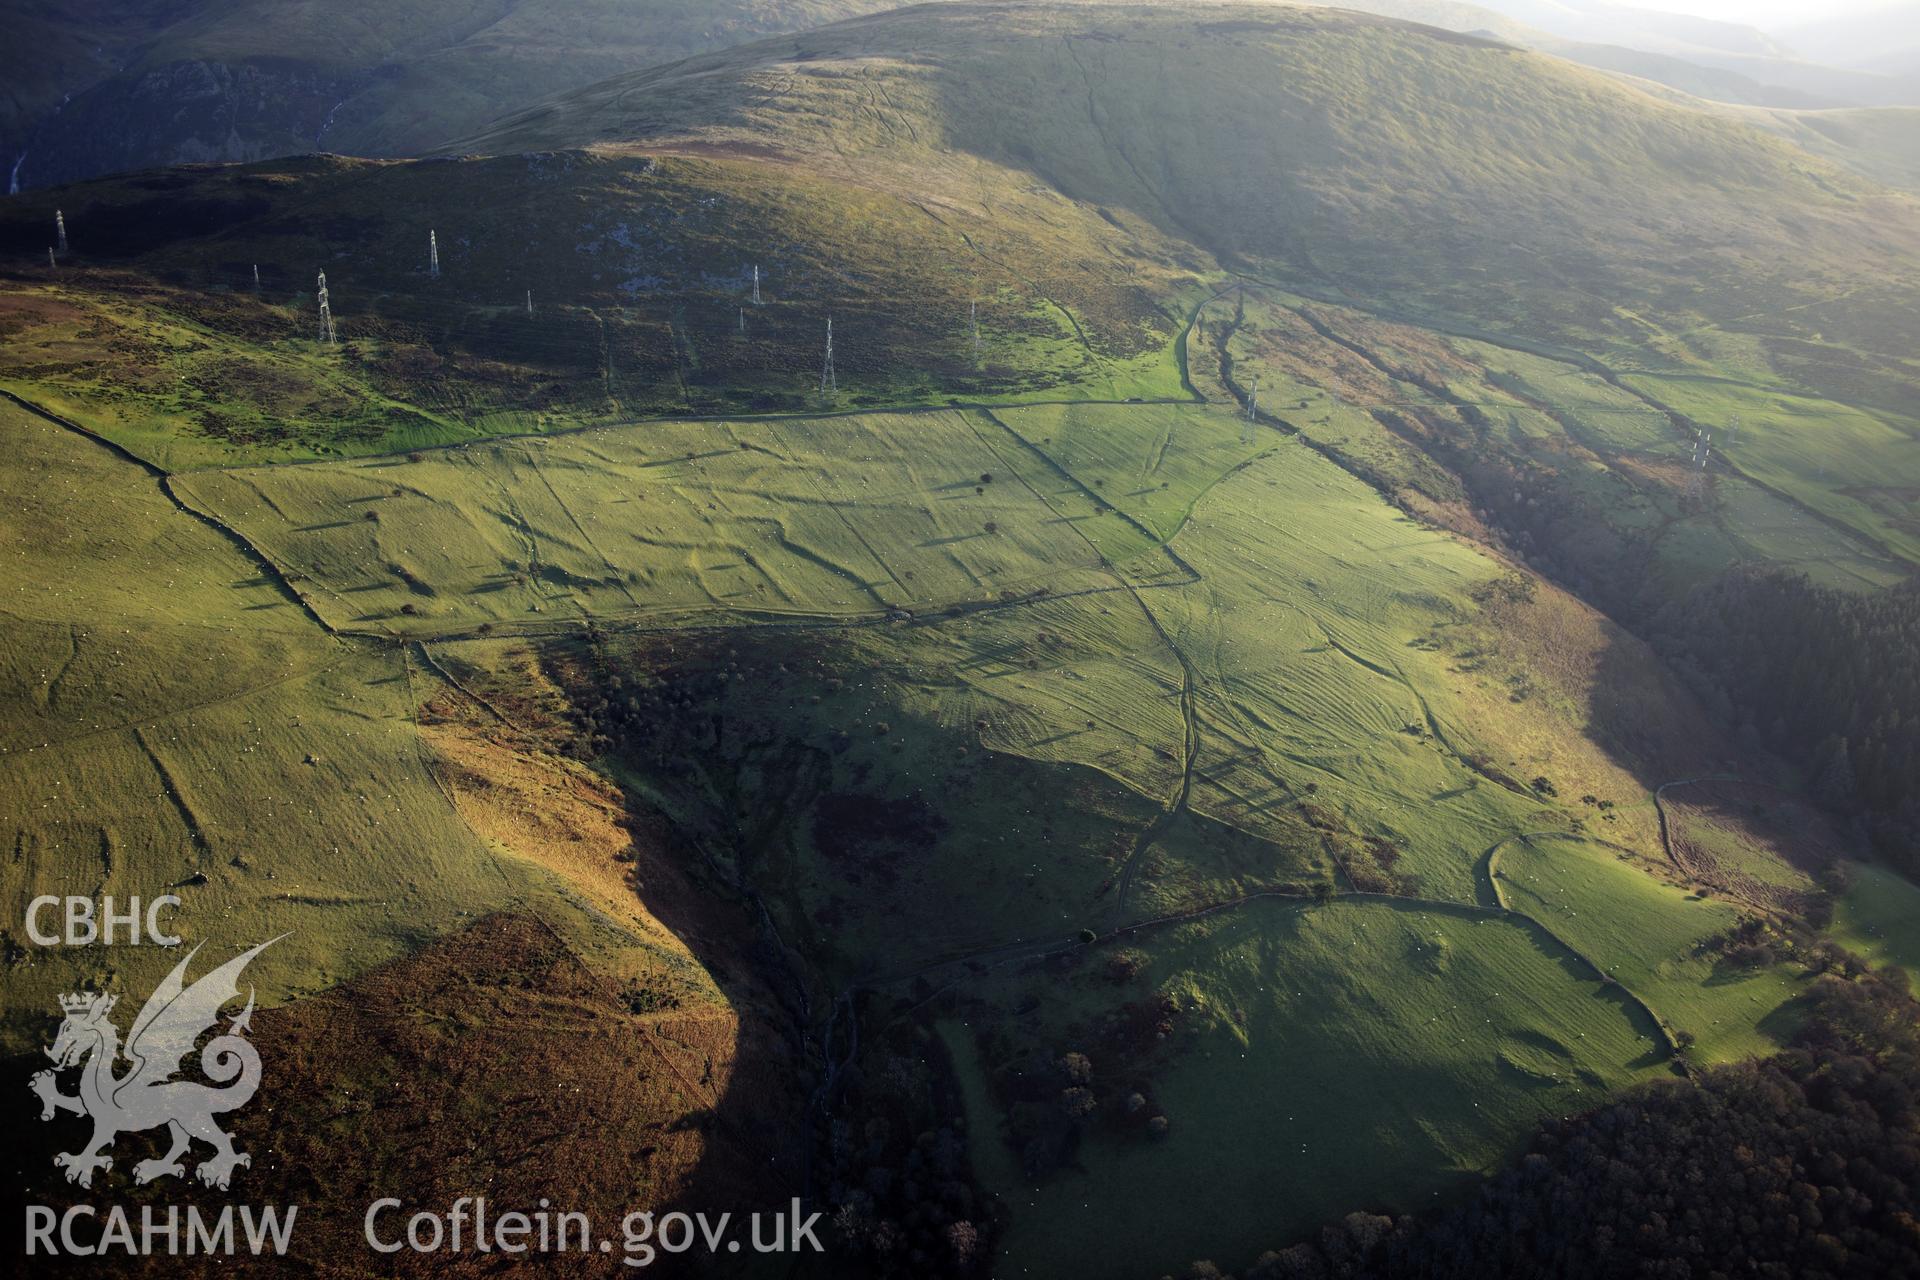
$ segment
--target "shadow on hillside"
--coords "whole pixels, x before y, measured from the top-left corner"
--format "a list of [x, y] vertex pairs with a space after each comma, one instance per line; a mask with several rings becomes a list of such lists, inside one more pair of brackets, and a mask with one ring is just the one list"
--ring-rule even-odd
[[[1651, 795], [1664, 789], [1668, 853], [1682, 874], [1743, 896], [1763, 895], [1775, 906], [1794, 907], [1825, 865], [1849, 852], [1854, 844], [1807, 799], [1794, 770], [1756, 744], [1740, 741], [1672, 673], [1645, 643], [1608, 623], [1605, 643], [1594, 663], [1586, 707], [1594, 740]], [[1711, 844], [1746, 850], [1756, 865], [1744, 867], [1738, 857], [1707, 852]], [[1800, 890], [1768, 885], [1782, 876], [1803, 881]], [[1698, 828], [1708, 828], [1709, 840], [1694, 840]]]

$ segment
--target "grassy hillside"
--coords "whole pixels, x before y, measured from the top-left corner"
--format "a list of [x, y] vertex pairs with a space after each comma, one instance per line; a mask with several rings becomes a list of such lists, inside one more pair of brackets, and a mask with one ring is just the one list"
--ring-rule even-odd
[[[0, 207], [0, 457], [7, 827], [16, 853], [0, 895], [179, 886], [196, 938], [267, 924], [296, 934], [263, 975], [301, 1083], [285, 1162], [317, 1161], [346, 1202], [388, 1178], [425, 1197], [490, 1168], [656, 1209], [736, 1187], [812, 1196], [876, 1270], [998, 1249], [999, 1274], [1170, 1272], [1197, 1255], [1236, 1258], [1353, 1207], [1419, 1208], [1465, 1195], [1542, 1120], [1589, 1107], [1620, 1087], [1774, 1050], [1796, 1031], [1812, 974], [1848, 968], [1831, 939], [1898, 965], [1920, 954], [1920, 897], [1879, 867], [1836, 877], [1860, 842], [1807, 801], [1805, 783], [1635, 633], [1653, 611], [1753, 565], [1796, 568], [1863, 599], [1920, 564], [1912, 361], [1915, 206], [1779, 139], [1526, 52], [1356, 14], [1277, 7], [960, 5], [885, 14], [634, 75], [546, 103], [443, 161], [306, 159], [147, 173], [30, 194]], [[7, 1047], [32, 1050], [54, 990], [144, 983], [147, 970], [37, 954], [8, 937]], [[593, 1139], [574, 1148], [555, 1088], [590, 1098]], [[350, 1134], [333, 1116], [381, 1081], [397, 1093]], [[496, 1103], [533, 1123], [469, 1142]], [[340, 341], [316, 335], [322, 269]], [[70, 246], [45, 262], [56, 208]]]
[[[1273, 412], [1421, 510], [1465, 531], [1495, 528], [1513, 549], [1624, 617], [1745, 563], [1786, 566], [1848, 589], [1872, 590], [1905, 580], [1914, 561], [1912, 419], [1904, 414], [1787, 392], [1769, 367], [1764, 347], [1713, 339], [1712, 356], [1687, 350], [1701, 335], [1685, 335], [1629, 357], [1653, 366], [1680, 356], [1693, 371], [1685, 376], [1620, 372], [1586, 355], [1476, 330], [1440, 333], [1285, 293], [1249, 290], [1227, 312], [1224, 299], [1199, 326], [1231, 363], [1233, 387], [1240, 395], [1258, 378]], [[1687, 469], [1701, 431], [1712, 432], [1712, 452], [1695, 488]], [[1875, 380], [1855, 384], [1854, 395], [1900, 397], [1899, 388]], [[1806, 358], [1806, 351], [1781, 343], [1777, 363]]]
[[[293, 1250], [305, 1266], [362, 1248], [348, 1201], [359, 1187], [427, 1189], [474, 1157], [466, 1117], [525, 1111], [533, 1097], [558, 1100], [486, 1159], [524, 1171], [530, 1195], [643, 1195], [658, 1204], [775, 1196], [782, 1174], [767, 1155], [795, 1150], [776, 1002], [736, 957], [748, 928], [720, 901], [691, 892], [661, 830], [616, 823], [618, 793], [532, 736], [503, 741], [419, 655], [344, 641], [328, 633], [245, 543], [175, 501], [167, 481], [103, 444], [9, 405], [0, 406], [5, 607], [0, 617], [0, 823], [12, 855], [0, 871], [7, 995], [0, 1017], [0, 1051], [16, 1066], [48, 1041], [48, 1012], [62, 993], [90, 987], [137, 1003], [178, 959], [160, 947], [41, 949], [19, 931], [29, 899], [44, 894], [180, 897], [170, 923], [215, 956], [284, 934], [248, 971], [262, 1006], [253, 1026], [277, 1096], [240, 1119], [255, 1191], [333, 1205]], [[22, 1132], [15, 1175], [21, 1194], [61, 1206], [90, 1193], [67, 1185], [50, 1160], [75, 1137], [59, 1123]], [[580, 1092], [599, 1100], [600, 1154], [583, 1161]], [[635, 896], [628, 879], [637, 868], [655, 885], [650, 907]], [[596, 1018], [614, 1037], [579, 1036]]]
[[1887, 107], [1875, 109], [1849, 109], [1810, 111], [1749, 111], [1741, 116], [1761, 127], [1772, 129], [1815, 154], [1830, 157], [1886, 185], [1908, 191], [1920, 190], [1920, 107]]
[[[18, 0], [6, 6], [15, 57], [0, 104], [0, 158], [25, 185], [50, 186], [107, 172], [189, 161], [258, 159], [323, 150], [358, 155], [417, 155], [506, 113], [603, 78], [784, 32], [805, 30], [889, 7], [874, 0], [727, 0], [723, 3], [654, 3], [442, 0], [404, 5], [287, 3], [283, 0], [173, 0], [166, 4], [47, 4]], [[1801, 75], [1825, 75], [1824, 94], [1784, 89], [1758, 79], [1651, 51], [1647, 42], [1589, 35], [1571, 40], [1480, 6], [1441, 0], [1371, 0], [1359, 9], [1452, 30], [1484, 33], [1588, 65], [1644, 76], [1680, 90], [1723, 101], [1791, 108], [1877, 102], [1878, 76], [1807, 67]]]
[[1916, 913], [1915, 888], [1910, 882], [1880, 867], [1864, 866], [1856, 869], [1854, 883], [1842, 897], [1835, 921], [1834, 933], [1846, 946], [1877, 963], [1894, 965], [1906, 972], [1910, 985], [1915, 974], [1920, 974], [1920, 953], [1908, 923]]
[[[1104, 399], [1185, 397], [1170, 346], [1200, 294], [1193, 271], [1200, 257], [1135, 220], [1120, 226], [1045, 191], [1009, 191], [997, 209], [950, 208], [733, 156], [670, 158], [570, 154], [425, 165], [321, 159], [105, 180], [50, 196], [30, 194], [0, 210], [0, 243], [43, 256], [55, 208], [65, 209], [71, 252], [54, 274], [31, 273], [7, 303], [10, 332], [0, 379], [40, 388], [150, 457], [183, 466], [248, 455], [266, 460], [391, 450], [509, 431], [539, 431], [667, 413], [799, 411], [945, 401], [958, 394], [999, 401], [1044, 397], [1070, 385]], [[326, 270], [340, 346], [316, 343], [318, 270]], [[835, 322], [837, 394], [818, 396], [826, 323]], [[428, 233], [437, 233], [443, 274], [428, 276]]]
[[[37, 892], [181, 893], [181, 924], [198, 935], [292, 931], [295, 935], [260, 962], [261, 979], [285, 997], [326, 988], [459, 925], [465, 915], [513, 903], [557, 906], [550, 879], [537, 865], [486, 847], [461, 821], [415, 730], [416, 698], [426, 699], [436, 680], [397, 651], [351, 645], [331, 635], [246, 545], [175, 500], [168, 483], [101, 445], [9, 405], [4, 410], [10, 462], [6, 470], [8, 574], [5, 752], [9, 761], [5, 803], [16, 851], [0, 886], [16, 919]], [[7, 1035], [17, 1038], [37, 1003], [88, 978], [145, 982], [162, 957], [104, 965], [100, 952], [50, 955], [16, 977]]]
[[[1692, 326], [1824, 300], [1846, 279], [1851, 307], [1907, 333], [1893, 290], [1911, 288], [1920, 238], [1917, 210], [1768, 137], [1703, 112], [1663, 104], [1604, 76], [1510, 47], [1346, 12], [1276, 8], [950, 5], [886, 14], [616, 79], [530, 110], [453, 148], [499, 152], [586, 146], [692, 147], [754, 141], [824, 171], [959, 201], [1008, 170], [1027, 173], [1078, 200], [1125, 210], [1234, 264], [1262, 264], [1362, 299], [1593, 344], [1640, 342], [1647, 323]], [[1899, 340], [1847, 334], [1880, 363], [1905, 359]], [[1882, 269], [1862, 276], [1863, 253]], [[1254, 135], [1231, 125], [1259, 119]]]
[[1793, 1016], [1784, 1008], [1803, 985], [1778, 968], [1743, 971], [1723, 960], [1709, 940], [1735, 926], [1741, 913], [1732, 905], [1663, 886], [1616, 853], [1580, 842], [1547, 838], [1518, 841], [1502, 850], [1495, 876], [1504, 900], [1540, 919], [1629, 990], [1637, 991], [1670, 1027], [1691, 1037], [1695, 1055], [1706, 1062], [1729, 1061], [1766, 1052], [1788, 1038]]
[[[455, 147], [499, 153], [567, 151], [568, 160], [368, 168], [291, 162], [260, 173], [210, 175], [162, 194], [127, 183], [89, 188], [86, 218], [74, 210], [77, 262], [163, 258], [182, 281], [244, 287], [258, 261], [271, 299], [299, 307], [309, 271], [330, 264], [343, 322], [379, 299], [415, 296], [387, 313], [506, 363], [532, 364], [556, 344], [575, 370], [543, 360], [542, 381], [620, 383], [594, 346], [607, 331], [578, 307], [658, 305], [630, 335], [640, 381], [674, 383], [667, 396], [641, 396], [647, 411], [720, 408], [698, 385], [748, 382], [743, 353], [798, 374], [817, 360], [825, 307], [784, 338], [738, 316], [752, 262], [763, 258], [784, 302], [890, 295], [844, 307], [849, 365], [895, 340], [935, 354], [942, 383], [978, 364], [975, 387], [990, 389], [996, 348], [973, 358], [964, 307], [980, 304], [988, 327], [1024, 331], [1014, 370], [1105, 383], [1115, 399], [1144, 391], [1134, 372], [1112, 366], [1162, 345], [1187, 313], [1195, 276], [1224, 267], [1442, 327], [1469, 325], [1688, 374], [1703, 364], [1849, 404], [1865, 395], [1912, 416], [1912, 310], [1920, 227], [1915, 205], [1771, 136], [1535, 54], [1358, 14], [1273, 7], [952, 6], [881, 15], [618, 78], [540, 106]], [[7, 209], [0, 244], [21, 257], [45, 250], [50, 201]], [[441, 230], [449, 270], [423, 299], [424, 230]], [[192, 205], [206, 217], [156, 238], [155, 214]], [[537, 336], [513, 327], [531, 288], [548, 310]], [[1251, 143], [1231, 121], [1267, 121]], [[881, 351], [892, 381], [909, 362]]]
[[[527, 430], [650, 414], [811, 408], [828, 312], [836, 312], [847, 406], [1037, 397], [1070, 383], [1099, 398], [1179, 396], [1164, 359], [1212, 275], [1232, 269], [1427, 326], [1604, 356], [1617, 368], [1720, 377], [1914, 417], [1911, 307], [1920, 218], [1911, 202], [1830, 168], [1788, 143], [1535, 55], [1358, 15], [1291, 9], [944, 6], [877, 17], [626, 77], [543, 106], [468, 145], [558, 155], [415, 165], [314, 161], [106, 182], [14, 202], [0, 216], [0, 245], [23, 266], [46, 251], [53, 209], [67, 206], [73, 248], [62, 281], [97, 288], [121, 282], [73, 273], [111, 266], [211, 297], [167, 300], [227, 347], [313, 332], [312, 274], [326, 266], [347, 351], [337, 372], [307, 356], [228, 389], [217, 412], [178, 398], [175, 420], [276, 457], [452, 440], [471, 430]], [[123, 361], [53, 325], [12, 356], [63, 385], [95, 383]], [[286, 411], [323, 399], [346, 410], [330, 442]], [[104, 318], [149, 352], [144, 318], [117, 310]], [[425, 279], [425, 232], [440, 233], [444, 273]], [[745, 309], [756, 264], [770, 305]], [[1231, 120], [1271, 121], [1249, 147]], [[457, 383], [440, 376], [451, 359], [471, 371]]]
[[[1474, 764], [1498, 750], [1470, 741], [1437, 658], [1408, 646], [1453, 618], [1498, 569], [1447, 538], [1419, 529], [1314, 453], [1243, 447], [1227, 414], [1111, 409], [1094, 456], [1052, 409], [744, 424], [667, 424], [456, 452], [423, 460], [219, 472], [191, 477], [181, 490], [283, 565], [322, 617], [345, 629], [427, 637], [513, 631], [548, 634], [583, 616], [649, 629], [761, 621], [823, 624], [1041, 607], [1054, 653], [1016, 693], [953, 657], [962, 688], [1007, 704], [991, 716], [994, 747], [1101, 766], [1156, 800], [1177, 786], [1180, 810], [1296, 844], [1309, 809], [1351, 882], [1472, 902], [1476, 857], [1516, 824], [1546, 817], [1522, 786], [1485, 785]], [[1247, 887], [1198, 845], [1138, 856], [1141, 904], [1170, 911]], [[1181, 687], [1182, 720], [1135, 727], [1133, 735], [1179, 757], [1185, 773], [1169, 782], [1149, 759], [1108, 755], [1138, 713]], [[1131, 644], [1160, 654], [1151, 667], [1107, 666], [1097, 657], [1114, 642], [1117, 612]], [[944, 688], [919, 713], [948, 719], [969, 699]], [[981, 620], [964, 643], [996, 645], [1006, 628]], [[836, 473], [828, 459], [861, 458], [858, 480]]]
[[[284, 566], [330, 621], [420, 638], [473, 698], [517, 722], [525, 671], [502, 656], [543, 637], [606, 768], [632, 799], [663, 812], [725, 882], [751, 886], [817, 996], [867, 989], [881, 1031], [890, 995], [946, 990], [944, 1014], [985, 1027], [979, 1051], [948, 1026], [973, 1125], [976, 1172], [1014, 1208], [1007, 1259], [1046, 1269], [1072, 1249], [1114, 1259], [1143, 1247], [1079, 1208], [1192, 1181], [1195, 1162], [1245, 1171], [1249, 1197], [1286, 1199], [1302, 1224], [1360, 1196], [1417, 1205], [1498, 1159], [1536, 1118], [1667, 1067], [1680, 1031], [1709, 1059], [1765, 1050], [1790, 1029], [1800, 970], [1779, 966], [1736, 980], [1690, 950], [1740, 918], [1740, 862], [1698, 868], [1738, 905], [1702, 904], [1675, 886], [1634, 774], [1725, 749], [1657, 716], [1658, 689], [1613, 711], [1611, 731], [1536, 710], [1566, 649], [1506, 643], [1504, 668], [1470, 662], [1467, 634], [1530, 628], [1530, 608], [1499, 593], [1500, 566], [1398, 513], [1320, 454], [1220, 408], [1088, 405], [703, 424], [663, 422], [402, 458], [195, 473], [181, 487]], [[1138, 1090], [1177, 1127], [1161, 1146], [1116, 1119], [1086, 1129], [1072, 1171], [1022, 1166], [1029, 1111], [995, 1079], [1034, 1051], [1088, 1043], [1116, 1107]], [[1291, 1129], [1267, 1071], [1224, 1068], [1242, 1059], [1279, 1062], [1315, 1103], [1309, 1150], [1352, 1144], [1353, 1167], [1288, 1175], [1271, 1160]], [[1244, 1208], [1206, 1213], [1152, 1245], [1165, 1257], [1254, 1244], [1267, 1217]], [[1554, 836], [1616, 877], [1541, 892], [1522, 832]], [[1148, 1051], [1108, 1025], [1142, 1002], [1173, 1001], [1175, 1036]], [[1492, 1000], [1510, 1013], [1439, 1051], [1431, 1021]], [[1669, 932], [1583, 933], [1569, 911], [1619, 918], [1674, 911]], [[1151, 997], [1100, 976], [1108, 949], [1143, 956]], [[1054, 960], [1083, 928], [1102, 939], [1066, 986]], [[1630, 766], [1614, 735], [1631, 718], [1648, 755]], [[1315, 886], [1353, 903], [1314, 913]], [[1686, 830], [1719, 831], [1705, 810]], [[1282, 1032], [1307, 1017], [1321, 1034]]]
[[[1117, 1121], [1096, 1125], [1078, 1147], [1077, 1168], [1035, 1185], [991, 1128], [975, 1128], [976, 1159], [1014, 1209], [1002, 1264], [1010, 1274], [1157, 1274], [1198, 1256], [1250, 1257], [1264, 1245], [1252, 1223], [1272, 1222], [1278, 1235], [1296, 1235], [1357, 1202], [1409, 1211], [1467, 1184], [1538, 1118], [1583, 1108], [1606, 1090], [1657, 1074], [1656, 1030], [1642, 1014], [1609, 995], [1579, 963], [1520, 924], [1463, 912], [1372, 903], [1311, 908], [1263, 902], [1227, 921], [1180, 928], [1153, 947], [1148, 985], [1173, 1007], [1179, 1057], [1152, 1080], [1150, 1109], [1170, 1123], [1161, 1141]], [[1016, 1045], [976, 1008], [942, 1027], [976, 1093], [1013, 1058]], [[1066, 999], [1097, 1005], [1115, 997], [1090, 963], [1063, 981]], [[1138, 1083], [1115, 1058], [1090, 1047], [1096, 1081], [1122, 1091]], [[1150, 1233], [1115, 1231], [1125, 1221], [1152, 1222]]]

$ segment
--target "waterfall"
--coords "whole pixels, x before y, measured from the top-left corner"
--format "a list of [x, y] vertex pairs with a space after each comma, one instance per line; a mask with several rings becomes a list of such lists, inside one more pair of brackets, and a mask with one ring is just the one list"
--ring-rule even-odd
[[8, 194], [10, 196], [19, 194], [20, 189], [19, 182], [19, 175], [21, 167], [27, 157], [27, 153], [24, 149], [17, 157], [12, 166], [9, 177]]
[[322, 147], [323, 140], [326, 134], [332, 127], [338, 111], [345, 103], [347, 99], [343, 98], [335, 103], [328, 112], [322, 125], [314, 139], [314, 146], [317, 151]]

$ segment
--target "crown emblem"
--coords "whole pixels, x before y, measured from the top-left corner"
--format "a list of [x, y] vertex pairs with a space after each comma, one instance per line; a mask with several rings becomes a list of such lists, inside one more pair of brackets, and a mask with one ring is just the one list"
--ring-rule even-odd
[[90, 1013], [97, 1005], [102, 1013], [109, 1012], [118, 998], [113, 996], [105, 996], [98, 993], [73, 993], [59, 996], [59, 1002], [63, 1012], [69, 1014]]

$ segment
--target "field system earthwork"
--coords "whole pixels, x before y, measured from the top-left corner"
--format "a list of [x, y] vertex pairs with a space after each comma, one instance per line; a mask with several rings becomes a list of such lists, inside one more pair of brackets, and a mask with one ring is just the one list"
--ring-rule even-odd
[[[1689, 699], [1605, 619], [1445, 520], [1446, 482], [1391, 430], [1400, 411], [1596, 458], [1588, 485], [1681, 466], [1689, 445], [1652, 393], [1545, 356], [1397, 326], [1261, 287], [1222, 284], [1180, 338], [1180, 395], [618, 422], [351, 456], [166, 469], [146, 429], [19, 391], [7, 406], [9, 540], [38, 550], [12, 567], [8, 805], [29, 814], [7, 881], [133, 891], [161, 864], [195, 928], [291, 932], [265, 980], [297, 975], [313, 999], [503, 912], [540, 918], [683, 1059], [728, 1062], [755, 1001], [803, 1024], [821, 1060], [812, 1104], [858, 1051], [848, 1019], [919, 1026], [960, 1089], [975, 1172], [1011, 1207], [1006, 1258], [1046, 1275], [1071, 1260], [1119, 1267], [1142, 1245], [1107, 1229], [1117, 1203], [1157, 1217], [1164, 1262], [1215, 1249], [1233, 1222], [1303, 1228], [1368, 1196], [1418, 1206], [1497, 1163], [1539, 1118], [1585, 1108], [1623, 1085], [1776, 1048], [1791, 1032], [1804, 971], [1790, 960], [1737, 967], [1714, 944], [1744, 922], [1792, 914], [1824, 861], [1805, 857], [1810, 809], [1684, 739]], [[1750, 537], [1840, 580], [1890, 573], [1873, 515], [1769, 483], [1764, 456], [1753, 479], [1727, 471], [1710, 509], [1645, 503], [1658, 573], [1698, 574]], [[1123, 1119], [1091, 1128], [1059, 1168], [1016, 1083], [1027, 1060], [1079, 1052]], [[1914, 915], [1874, 892], [1837, 922], [1873, 951], [1911, 958]], [[716, 954], [777, 945], [793, 990], [715, 975]], [[689, 946], [677, 912], [715, 889], [739, 914]], [[75, 976], [44, 962], [16, 977], [50, 996]], [[662, 1169], [663, 1186], [713, 1161], [706, 1149]], [[59, 314], [57, 293], [35, 292], [26, 315]], [[272, 358], [324, 362], [295, 343]]]
[[[1274, 173], [1239, 173], [1176, 129], [1150, 146], [1122, 91], [1162, 66], [1146, 10], [1112, 19], [1117, 35], [953, 46], [1037, 61], [947, 78], [884, 54], [889, 20], [864, 20], [861, 59], [845, 74], [784, 45], [516, 116], [476, 149], [492, 158], [396, 162], [324, 157], [157, 171], [57, 192], [75, 247], [48, 267], [54, 195], [29, 191], [0, 210], [0, 901], [18, 922], [34, 894], [176, 894], [193, 938], [245, 944], [287, 935], [249, 970], [274, 1047], [274, 1114], [247, 1118], [265, 1190], [322, 1188], [342, 1203], [398, 1182], [423, 1199], [468, 1185], [618, 1216], [622, 1206], [893, 1202], [908, 1182], [993, 1228], [1000, 1275], [1176, 1273], [1196, 1258], [1246, 1259], [1356, 1208], [1399, 1212], [1458, 1202], [1543, 1122], [1583, 1112], [1636, 1083], [1678, 1078], [1785, 1047], [1841, 946], [1875, 966], [1920, 965], [1920, 898], [1621, 620], [1753, 565], [1871, 594], [1909, 580], [1920, 557], [1912, 345], [1876, 283], [1826, 261], [1749, 294], [1713, 264], [1695, 296], [1668, 293], [1629, 210], [1591, 233], [1526, 202], [1527, 165], [1484, 175], [1534, 257], [1474, 234], [1424, 149], [1344, 119], [1345, 145], [1459, 216], [1456, 239], [1368, 237], [1406, 229], [1361, 197], [1325, 218]], [[1366, 83], [1379, 58], [1471, 123], [1488, 66], [1544, 101], [1563, 91], [1545, 60], [1351, 15], [1200, 30], [1218, 75], [1154, 84], [1167, 115], [1295, 110], [1257, 56]], [[137, 950], [35, 953], [2, 935], [10, 996], [0, 1036], [17, 1065], [44, 1043], [45, 1007], [85, 984], [146, 990], [168, 957]], [[1668, 108], [1596, 87], [1573, 86], [1636, 130], [1708, 130], [1752, 188], [1813, 180]], [[776, 76], [786, 108], [687, 122]], [[315, 1211], [311, 1252], [357, 1246], [358, 1218]], [[1867, 196], [1820, 206], [1835, 227], [1880, 215]], [[317, 330], [316, 276], [325, 265], [338, 341]], [[668, 141], [618, 146], [624, 111]], [[986, 105], [969, 85], [1039, 84]]]

